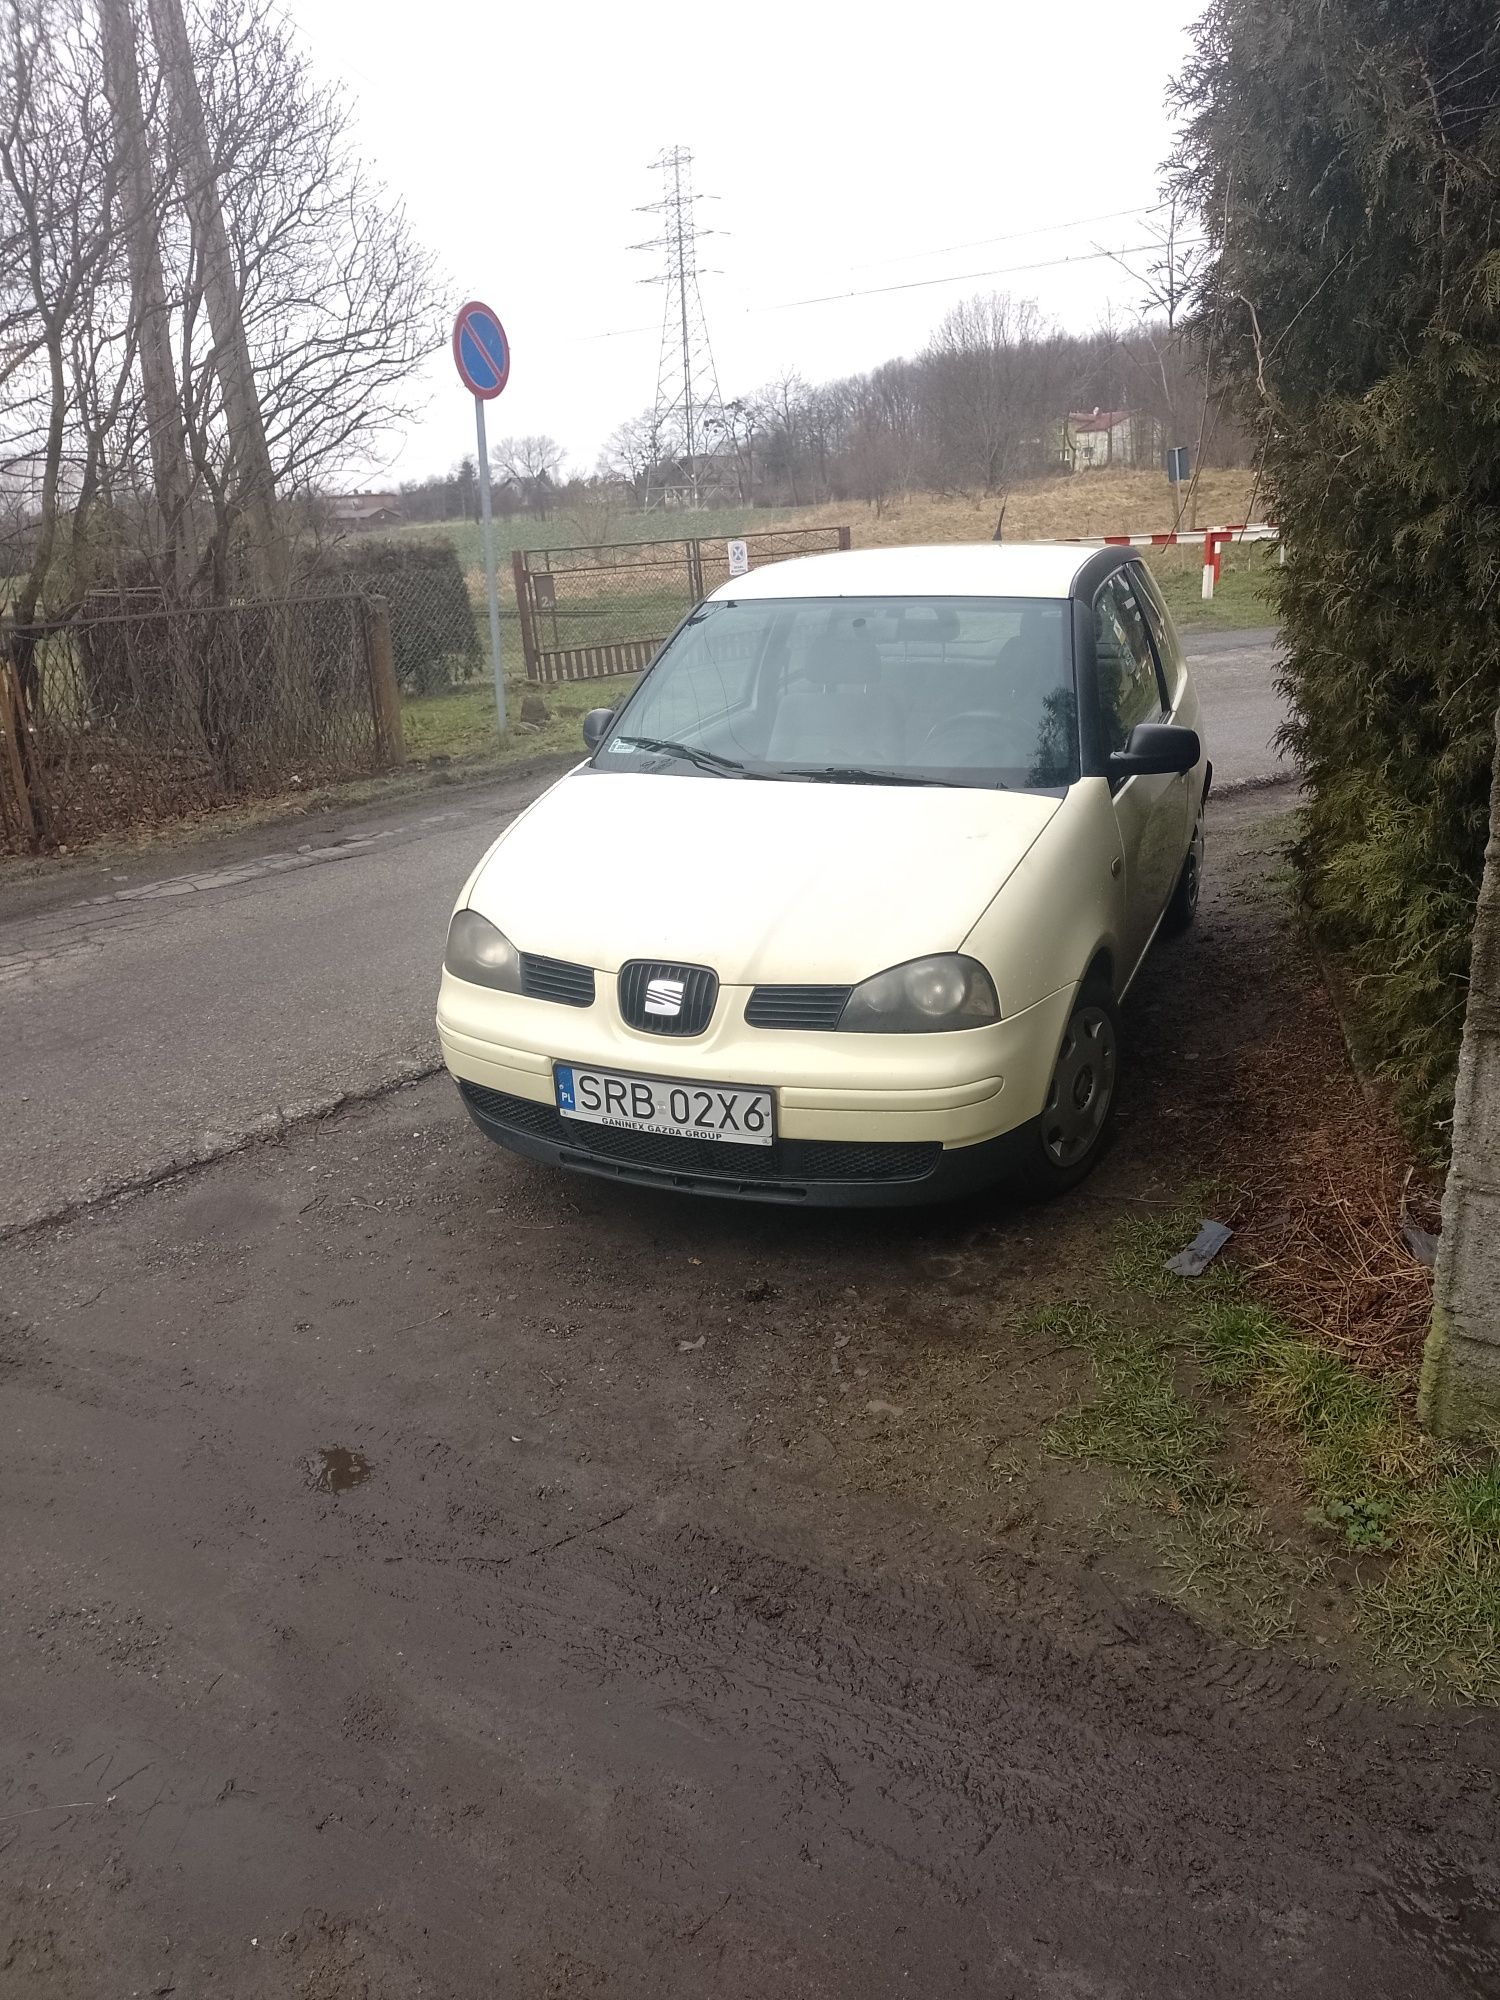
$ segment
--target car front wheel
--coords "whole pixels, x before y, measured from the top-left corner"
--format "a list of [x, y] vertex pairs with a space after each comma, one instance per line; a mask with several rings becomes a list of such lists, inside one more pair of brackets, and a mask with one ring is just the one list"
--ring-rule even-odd
[[1079, 989], [1064, 1033], [1042, 1112], [1028, 1132], [1028, 1141], [1014, 1178], [1015, 1191], [1030, 1199], [1044, 1199], [1071, 1189], [1091, 1171], [1103, 1151], [1114, 1118], [1120, 1058], [1119, 1018], [1113, 999], [1103, 983], [1092, 982]]

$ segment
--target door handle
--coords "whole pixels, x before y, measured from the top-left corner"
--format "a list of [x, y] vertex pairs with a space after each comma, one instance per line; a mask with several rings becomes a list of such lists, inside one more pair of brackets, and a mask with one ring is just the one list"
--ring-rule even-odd
[[1116, 856], [1111, 860], [1110, 867], [1111, 878], [1118, 879], [1122, 871], [1122, 861], [1120, 857]]

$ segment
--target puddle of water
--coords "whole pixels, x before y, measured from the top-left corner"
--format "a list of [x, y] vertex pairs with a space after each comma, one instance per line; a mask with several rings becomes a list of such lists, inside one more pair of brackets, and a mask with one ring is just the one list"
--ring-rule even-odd
[[1467, 1873], [1444, 1867], [1397, 1869], [1389, 1879], [1376, 1881], [1376, 1894], [1384, 1901], [1397, 1928], [1424, 1944], [1435, 1963], [1464, 1979], [1464, 1990], [1475, 1995], [1494, 1995], [1500, 1982], [1500, 1901], [1494, 1881], [1485, 1884]]
[[362, 1453], [340, 1446], [320, 1448], [306, 1463], [312, 1488], [318, 1492], [337, 1493], [361, 1484], [370, 1477], [370, 1464]]

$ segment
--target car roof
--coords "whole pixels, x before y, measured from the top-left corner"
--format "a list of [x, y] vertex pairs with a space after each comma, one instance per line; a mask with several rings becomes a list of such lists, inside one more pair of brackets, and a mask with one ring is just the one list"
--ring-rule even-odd
[[1068, 599], [1079, 572], [1099, 553], [1096, 548], [1076, 543], [1034, 543], [885, 547], [818, 554], [771, 562], [729, 581], [711, 593], [711, 600], [803, 597], [880, 596], [998, 596], [1055, 599]]

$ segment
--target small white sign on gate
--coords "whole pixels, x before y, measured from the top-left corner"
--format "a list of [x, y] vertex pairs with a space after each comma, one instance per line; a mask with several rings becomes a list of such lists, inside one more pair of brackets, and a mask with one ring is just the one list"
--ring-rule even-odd
[[729, 539], [726, 544], [727, 551], [728, 571], [731, 578], [748, 574], [750, 566], [747, 543], [745, 539]]

